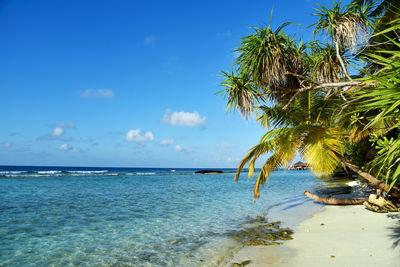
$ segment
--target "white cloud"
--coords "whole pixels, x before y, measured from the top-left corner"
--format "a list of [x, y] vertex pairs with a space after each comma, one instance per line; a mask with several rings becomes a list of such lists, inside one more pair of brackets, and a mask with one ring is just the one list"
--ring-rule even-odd
[[181, 111], [177, 112], [172, 112], [168, 109], [167, 108], [164, 115], [161, 119], [161, 121], [169, 124], [175, 126], [189, 126], [187, 127], [199, 126], [204, 125], [206, 122], [206, 117], [200, 115], [199, 113], [195, 112], [192, 113], [190, 112]]
[[60, 136], [64, 134], [64, 129], [60, 127], [56, 127], [55, 129], [54, 127], [53, 134], [51, 135], [56, 136]]
[[54, 129], [53, 129], [52, 133], [47, 134], [39, 136], [36, 140], [41, 141], [46, 141], [59, 140], [63, 142], [76, 141], [83, 141], [83, 139], [79, 137], [77, 138], [60, 138], [60, 136], [64, 135], [66, 131], [64, 130], [68, 128], [71, 129], [75, 128], [75, 124], [71, 122], [67, 123], [62, 122], [64, 123], [53, 124]]
[[63, 151], [68, 150], [68, 144], [63, 144], [59, 146], [58, 150], [65, 150]]
[[80, 93], [81, 97], [86, 98], [112, 98], [114, 97], [114, 93], [112, 90], [106, 89], [86, 89]]
[[178, 152], [185, 153], [185, 154], [190, 152], [190, 151], [186, 149], [179, 145], [175, 145], [174, 150]]
[[125, 141], [130, 142], [134, 141], [135, 142], [139, 142], [152, 141], [154, 140], [154, 136], [152, 132], [148, 131], [149, 132], [141, 132], [141, 129], [136, 129], [134, 130], [129, 130], [126, 135], [125, 140]]
[[8, 142], [5, 142], [0, 145], [5, 148], [8, 148], [12, 147], [12, 144]]
[[65, 128], [75, 128], [75, 124], [71, 122], [69, 123], [60, 123], [56, 125], [56, 127]]
[[80, 152], [80, 149], [73, 147], [67, 144], [64, 144], [60, 145], [57, 149], [61, 151], [74, 152], [72, 153]]
[[158, 143], [162, 146], [167, 146], [171, 145], [176, 141], [173, 139], [164, 139], [162, 140]]

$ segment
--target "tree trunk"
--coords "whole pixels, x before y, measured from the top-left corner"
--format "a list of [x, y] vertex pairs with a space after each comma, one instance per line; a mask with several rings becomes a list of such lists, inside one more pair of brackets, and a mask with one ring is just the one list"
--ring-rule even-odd
[[347, 69], [341, 56], [340, 55], [339, 46], [337, 41], [334, 41], [334, 42], [336, 49], [336, 55], [342, 68], [345, 75], [351, 82], [352, 80], [349, 74], [348, 73]]
[[304, 195], [316, 201], [321, 202], [326, 204], [335, 205], [361, 205], [366, 201], [368, 201], [368, 198], [364, 199], [349, 199], [333, 198], [329, 198], [323, 197], [313, 194], [308, 191], [304, 191]]
[[380, 189], [388, 193], [393, 197], [398, 198], [400, 198], [400, 190], [398, 187], [394, 186], [390, 190], [390, 186], [374, 177], [368, 173], [363, 171], [361, 168], [356, 165], [352, 163], [337, 152], [331, 150], [340, 161], [352, 170], [354, 171], [368, 181], [376, 186]]

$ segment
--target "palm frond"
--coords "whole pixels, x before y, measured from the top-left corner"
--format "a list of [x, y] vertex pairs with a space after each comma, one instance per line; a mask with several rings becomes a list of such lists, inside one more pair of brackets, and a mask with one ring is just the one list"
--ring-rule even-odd
[[254, 111], [255, 105], [259, 104], [260, 102], [264, 100], [264, 97], [258, 93], [257, 89], [253, 86], [248, 76], [243, 75], [239, 75], [233, 72], [231, 73], [222, 72], [222, 75], [224, 78], [221, 85], [225, 88], [217, 93], [223, 93], [228, 98], [227, 105], [227, 110], [234, 108], [238, 109], [243, 116], [247, 119]]
[[337, 157], [334, 152], [341, 153], [343, 145], [342, 138], [342, 132], [340, 129], [319, 127], [315, 127], [315, 128], [308, 131], [304, 139], [304, 143], [303, 154], [306, 161], [311, 167], [311, 171], [318, 176], [327, 176], [333, 173], [338, 165], [339, 161]]

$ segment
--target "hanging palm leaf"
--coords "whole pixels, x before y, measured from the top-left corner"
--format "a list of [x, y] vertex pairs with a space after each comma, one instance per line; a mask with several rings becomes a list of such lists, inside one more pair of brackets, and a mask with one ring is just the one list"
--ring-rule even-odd
[[310, 74], [310, 78], [321, 83], [334, 82], [338, 81], [345, 76], [341, 68], [340, 63], [336, 55], [335, 47], [329, 44], [325, 45], [315, 42], [313, 42], [310, 48], [311, 50], [310, 56], [312, 63]]
[[224, 89], [218, 92], [226, 95], [228, 99], [227, 103], [227, 110], [234, 108], [238, 109], [243, 116], [247, 119], [254, 111], [255, 105], [258, 105], [264, 98], [264, 96], [258, 93], [257, 89], [254, 86], [248, 76], [235, 74], [233, 71], [231, 74], [225, 72], [221, 72], [224, 79], [221, 85], [225, 87]]

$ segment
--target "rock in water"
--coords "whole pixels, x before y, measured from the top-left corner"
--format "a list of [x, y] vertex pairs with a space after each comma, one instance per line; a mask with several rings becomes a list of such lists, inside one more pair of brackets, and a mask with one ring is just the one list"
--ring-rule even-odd
[[218, 174], [223, 173], [223, 171], [217, 170], [198, 170], [200, 171], [196, 171], [195, 174]]

